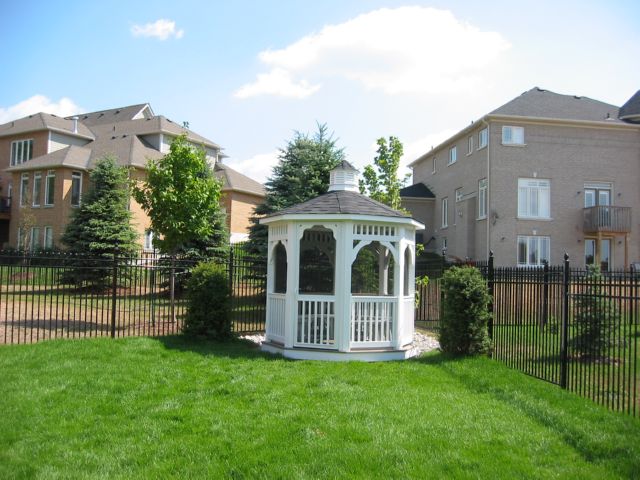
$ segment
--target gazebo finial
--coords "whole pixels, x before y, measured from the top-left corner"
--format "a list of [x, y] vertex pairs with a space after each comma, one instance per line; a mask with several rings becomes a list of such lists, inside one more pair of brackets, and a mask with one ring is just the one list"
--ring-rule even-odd
[[342, 160], [333, 170], [330, 171], [330, 183], [328, 191], [352, 191], [357, 192], [359, 191], [357, 179], [358, 170], [346, 160]]

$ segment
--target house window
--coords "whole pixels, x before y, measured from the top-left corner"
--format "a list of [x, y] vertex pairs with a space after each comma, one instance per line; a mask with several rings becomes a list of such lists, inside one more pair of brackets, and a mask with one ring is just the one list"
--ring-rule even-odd
[[12, 185], [13, 184], [9, 183], [7, 189], [7, 195], [6, 206], [9, 208], [11, 206], [12, 194]]
[[488, 142], [488, 130], [489, 129], [485, 128], [481, 130], [480, 131], [478, 135], [478, 150], [479, 150], [487, 146]]
[[520, 178], [518, 181], [518, 218], [533, 218], [550, 219], [550, 180]]
[[449, 156], [448, 165], [450, 165], [456, 162], [457, 160], [457, 148], [458, 147], [454, 146], [449, 149]]
[[45, 226], [44, 228], [44, 232], [43, 245], [45, 249], [52, 249], [53, 247], [53, 231], [51, 226]]
[[40, 247], [40, 231], [39, 227], [33, 227], [31, 228], [30, 237], [30, 245], [29, 249], [32, 251], [37, 251]]
[[487, 179], [485, 178], [478, 181], [478, 219], [485, 219], [487, 216]]
[[456, 202], [458, 202], [462, 201], [463, 195], [462, 188], [459, 188], [455, 190], [455, 194]]
[[473, 152], [473, 144], [474, 144], [473, 140], [473, 136], [469, 136], [468, 139], [468, 150], [467, 155], [471, 155]]
[[433, 157], [432, 162], [432, 174], [435, 174], [436, 172], [436, 157]]
[[71, 206], [76, 207], [80, 206], [81, 199], [82, 183], [82, 172], [72, 172], [71, 200]]
[[443, 228], [447, 228], [448, 226], [448, 198], [446, 197], [442, 199], [441, 208], [442, 219], [441, 226]]
[[524, 127], [506, 126], [502, 126], [502, 145], [524, 145]]
[[24, 231], [22, 227], [18, 227], [17, 232], [17, 249], [20, 250], [24, 248]]
[[599, 245], [597, 239], [586, 238], [584, 242], [585, 246], [585, 265], [595, 265], [597, 255], [599, 258], [601, 272], [608, 272], [611, 264], [611, 239], [601, 239]]
[[518, 236], [517, 240], [518, 244], [517, 248], [518, 252], [518, 266], [542, 266], [544, 261], [549, 262], [550, 242], [550, 237], [538, 236]]
[[47, 173], [45, 184], [45, 206], [54, 206], [55, 186], [55, 171], [49, 170]]
[[442, 246], [443, 254], [445, 253], [448, 247], [448, 242], [446, 237], [443, 237], [442, 240]]
[[145, 231], [144, 238], [144, 245], [143, 247], [145, 251], [153, 251], [154, 247], [153, 244], [154, 234], [152, 230], [149, 229]]
[[28, 203], [28, 194], [29, 174], [27, 173], [23, 173], [21, 177], [20, 192], [20, 206], [26, 206]]
[[33, 154], [33, 139], [29, 139], [27, 140], [23, 140], [13, 141], [11, 144], [11, 157], [10, 162], [11, 166], [19, 165], [31, 159]]
[[33, 199], [32, 204], [33, 207], [39, 207], [41, 202], [40, 195], [42, 179], [42, 175], [41, 172], [35, 172], [34, 175], [33, 191], [32, 198]]

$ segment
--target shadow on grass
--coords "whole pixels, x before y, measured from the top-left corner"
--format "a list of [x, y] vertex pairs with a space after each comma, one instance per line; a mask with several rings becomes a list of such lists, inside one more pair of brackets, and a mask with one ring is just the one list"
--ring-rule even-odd
[[233, 338], [226, 341], [218, 341], [182, 335], [170, 335], [172, 336], [156, 337], [167, 349], [180, 351], [197, 353], [204, 356], [210, 356], [233, 359], [266, 360], [280, 360], [291, 361], [282, 356], [261, 351], [258, 345], [248, 340], [237, 338]]
[[[487, 358], [479, 362], [469, 357], [453, 356], [439, 352], [425, 355], [413, 361], [440, 368], [472, 393], [488, 395], [516, 410], [559, 436], [588, 462], [604, 464], [628, 478], [635, 478], [640, 470], [640, 422], [624, 413], [617, 415], [595, 405], [591, 409], [587, 399], [583, 405], [577, 396], [573, 399], [571, 394], [564, 394], [558, 386], [556, 390], [551, 390], [541, 382], [538, 387], [530, 388], [528, 383], [514, 381], [516, 375], [526, 375], [514, 370], [506, 374], [502, 368], [492, 368], [493, 361]], [[607, 424], [614, 427], [595, 431], [600, 424]]]

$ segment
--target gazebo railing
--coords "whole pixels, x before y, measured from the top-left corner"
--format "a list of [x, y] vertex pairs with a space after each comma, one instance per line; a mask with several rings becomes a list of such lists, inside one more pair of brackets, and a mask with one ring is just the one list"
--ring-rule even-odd
[[397, 300], [395, 297], [371, 296], [353, 296], [351, 302], [351, 347], [385, 347], [392, 346], [393, 340], [393, 333], [396, 321], [396, 311], [395, 304]]
[[286, 294], [270, 293], [268, 296], [268, 302], [267, 323], [266, 330], [270, 338], [275, 341], [282, 343], [285, 341], [285, 326], [286, 304]]
[[335, 296], [319, 296], [306, 295], [298, 297], [298, 311], [294, 346], [329, 348], [336, 348], [335, 335]]

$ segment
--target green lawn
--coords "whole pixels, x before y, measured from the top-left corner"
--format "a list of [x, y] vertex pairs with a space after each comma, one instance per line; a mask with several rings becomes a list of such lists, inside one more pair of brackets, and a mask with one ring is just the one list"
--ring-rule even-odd
[[291, 361], [264, 355], [240, 341], [225, 345], [168, 337], [160, 339], [139, 338], [50, 341], [35, 345], [0, 346], [0, 478], [385, 478], [574, 478], [578, 479], [633, 478], [640, 477], [640, 420], [610, 412], [588, 401], [487, 359], [452, 360], [435, 353], [414, 361], [365, 364]]

